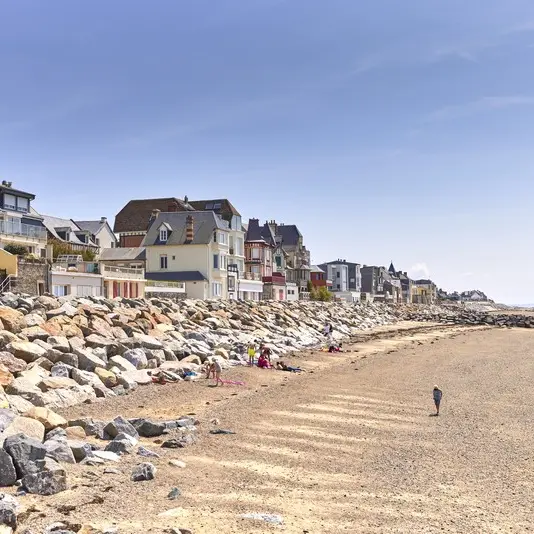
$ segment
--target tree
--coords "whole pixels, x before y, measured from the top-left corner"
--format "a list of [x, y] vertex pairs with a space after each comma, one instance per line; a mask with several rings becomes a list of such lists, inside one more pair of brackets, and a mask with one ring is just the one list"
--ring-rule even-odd
[[313, 282], [312, 284], [311, 280], [308, 280], [307, 283], [307, 292], [312, 293], [314, 289]]
[[322, 286], [318, 288], [313, 288], [313, 291], [310, 292], [310, 299], [312, 300], [324, 302], [328, 302], [332, 300], [333, 296], [328, 290], [325, 286]]
[[76, 250], [68, 244], [57, 240], [49, 240], [49, 243], [53, 244], [53, 258], [57, 259], [58, 256], [63, 255], [67, 255], [82, 256], [83, 261], [90, 262], [94, 261], [96, 255], [94, 251], [89, 249]]
[[25, 246], [13, 244], [9, 244], [4, 247], [5, 251], [11, 254], [20, 256], [24, 256], [28, 254], [28, 250]]

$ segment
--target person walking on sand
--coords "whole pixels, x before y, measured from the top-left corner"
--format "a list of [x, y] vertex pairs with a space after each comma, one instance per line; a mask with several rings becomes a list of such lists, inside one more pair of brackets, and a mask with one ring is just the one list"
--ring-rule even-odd
[[439, 416], [440, 405], [443, 393], [437, 385], [435, 385], [433, 389], [433, 397], [436, 409], [436, 416]]

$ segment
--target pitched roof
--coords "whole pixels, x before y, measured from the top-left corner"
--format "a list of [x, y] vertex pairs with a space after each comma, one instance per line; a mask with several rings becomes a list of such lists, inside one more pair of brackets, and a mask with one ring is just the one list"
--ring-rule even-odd
[[396, 271], [394, 266], [392, 262], [391, 261], [388, 271], [393, 274], [396, 274]]
[[203, 281], [207, 279], [203, 274], [198, 271], [180, 271], [178, 272], [146, 272], [144, 277], [148, 280], [157, 281]]
[[262, 226], [259, 225], [259, 219], [249, 219], [249, 222], [247, 226], [247, 230], [245, 238], [246, 242], [258, 241], [262, 241], [269, 245], [275, 246], [275, 238], [271, 230], [271, 229], [267, 223]]
[[316, 265], [312, 265], [311, 268], [311, 272], [314, 273], [321, 273], [325, 274], [323, 273], [327, 272], [320, 267]]
[[[90, 238], [87, 243], [79, 239], [75, 232], [84, 232], [73, 220], [54, 217], [46, 215], [42, 215], [44, 225], [49, 233], [57, 240], [72, 244], [98, 248], [98, 246]], [[61, 228], [65, 228], [69, 230], [69, 239], [67, 240], [60, 237], [57, 232]]]
[[278, 225], [276, 229], [276, 235], [282, 237], [282, 246], [296, 246], [299, 240], [302, 236], [296, 225]]
[[90, 232], [92, 235], [96, 235], [100, 230], [106, 223], [101, 221], [74, 221], [77, 226], [83, 230]]
[[105, 248], [101, 249], [99, 256], [99, 261], [144, 261], [146, 258], [146, 252], [145, 248], [141, 247], [135, 248]]
[[188, 201], [189, 205], [193, 207], [195, 210], [202, 211], [213, 211], [218, 214], [222, 216], [224, 220], [230, 221], [232, 218], [232, 216], [240, 216], [240, 214], [237, 210], [228, 199], [215, 199], [209, 200]]
[[[212, 211], [196, 212], [163, 212], [158, 214], [157, 218], [152, 221], [143, 240], [142, 246], [161, 245], [185, 245], [187, 218], [193, 216], [193, 231], [194, 237], [191, 244], [209, 244], [213, 237], [213, 233], [215, 229], [228, 230], [228, 223], [224, 221]], [[162, 223], [166, 223], [171, 229], [168, 233], [167, 241], [164, 243], [159, 243], [159, 229]]]
[[129, 201], [115, 217], [114, 232], [118, 233], [127, 232], [143, 232], [147, 229], [151, 215], [154, 210], [159, 210], [163, 212], [168, 212], [170, 207], [178, 212], [191, 211], [195, 209], [182, 200], [174, 197], [167, 198], [145, 199], [133, 200]]

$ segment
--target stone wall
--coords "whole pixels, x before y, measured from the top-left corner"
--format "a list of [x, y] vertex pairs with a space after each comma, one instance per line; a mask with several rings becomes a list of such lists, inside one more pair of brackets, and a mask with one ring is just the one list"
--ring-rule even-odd
[[19, 260], [18, 265], [18, 276], [16, 281], [16, 285], [13, 289], [14, 292], [28, 294], [34, 296], [39, 295], [39, 291], [45, 292], [49, 292], [49, 272], [47, 263], [27, 262], [23, 260]]

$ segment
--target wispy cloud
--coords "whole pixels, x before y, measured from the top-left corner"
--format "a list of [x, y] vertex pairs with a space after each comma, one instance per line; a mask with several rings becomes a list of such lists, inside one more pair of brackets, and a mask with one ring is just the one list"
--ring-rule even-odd
[[414, 278], [428, 278], [430, 275], [430, 271], [426, 263], [424, 262], [418, 262], [420, 263], [415, 263], [410, 269], [410, 276]]
[[477, 100], [457, 105], [447, 106], [434, 111], [425, 117], [424, 122], [435, 122], [460, 118], [486, 112], [520, 106], [534, 105], [534, 97], [530, 96], [516, 95], [510, 96], [502, 96], [484, 97]]

